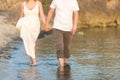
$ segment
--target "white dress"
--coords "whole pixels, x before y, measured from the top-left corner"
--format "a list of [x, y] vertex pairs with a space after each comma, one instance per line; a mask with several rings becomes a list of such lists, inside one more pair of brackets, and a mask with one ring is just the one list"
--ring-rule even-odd
[[20, 30], [20, 36], [23, 40], [23, 41], [25, 48], [26, 52], [30, 57], [35, 58], [35, 43], [37, 39], [40, 32], [40, 25], [39, 14], [39, 10], [38, 3], [37, 1], [35, 7], [31, 10], [30, 10], [26, 7], [26, 3], [24, 1], [24, 17], [22, 19], [22, 28]]

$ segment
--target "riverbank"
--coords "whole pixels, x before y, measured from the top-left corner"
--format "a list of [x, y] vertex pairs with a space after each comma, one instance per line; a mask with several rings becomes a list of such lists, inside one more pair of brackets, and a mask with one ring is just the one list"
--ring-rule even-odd
[[[111, 26], [113, 27], [120, 26], [120, 0], [78, 0], [78, 3], [80, 8], [79, 15], [79, 20], [78, 22], [79, 26], [77, 27], [82, 28], [88, 28], [101, 27], [103, 28]], [[1, 0], [0, 3], [0, 11], [1, 9], [5, 10], [9, 10], [8, 21], [13, 21], [11, 22], [15, 24], [15, 21], [19, 18], [21, 3], [22, 2], [25, 0]], [[43, 5], [43, 9], [46, 16], [47, 16], [48, 10], [49, 12], [49, 7], [52, 0], [38, 0], [41, 1]], [[88, 4], [90, 5], [87, 5]]]
[[19, 33], [17, 29], [15, 28], [15, 24], [14, 26], [11, 22], [8, 22], [6, 16], [7, 18], [8, 13], [7, 15], [7, 11], [3, 10], [3, 12], [1, 9], [0, 14], [0, 59], [1, 57], [4, 58], [9, 58], [10, 56], [8, 50], [7, 46], [8, 48], [9, 46], [8, 47], [9, 43], [16, 39], [18, 39]]
[[[21, 40], [19, 36], [19, 31], [16, 27], [15, 25], [16, 25], [17, 20], [15, 19], [17, 18], [19, 17], [17, 15], [16, 18], [14, 17], [16, 16], [11, 15], [10, 16], [10, 11], [8, 10], [0, 10], [0, 58], [10, 58], [11, 56], [9, 53], [11, 52], [9, 50], [13, 49], [17, 49], [15, 45], [20, 44]], [[38, 38], [42, 38], [46, 35], [52, 34], [51, 33], [51, 31], [47, 32], [46, 32], [43, 30], [42, 29], [41, 33]], [[15, 20], [13, 21], [14, 18]]]

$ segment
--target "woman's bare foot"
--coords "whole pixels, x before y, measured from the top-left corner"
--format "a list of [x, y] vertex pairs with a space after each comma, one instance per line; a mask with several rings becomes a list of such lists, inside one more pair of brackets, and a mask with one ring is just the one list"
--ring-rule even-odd
[[35, 58], [30, 58], [30, 64], [32, 65], [36, 65], [37, 63]]
[[36, 64], [38, 63], [34, 63], [30, 65], [35, 66], [38, 65]]
[[30, 56], [30, 64], [33, 64], [32, 58]]

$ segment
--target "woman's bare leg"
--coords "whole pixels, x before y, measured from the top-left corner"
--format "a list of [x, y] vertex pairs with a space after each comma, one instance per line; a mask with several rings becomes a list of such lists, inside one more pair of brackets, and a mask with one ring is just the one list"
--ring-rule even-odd
[[33, 61], [31, 57], [30, 58], [30, 64], [33, 64]]
[[37, 63], [35, 58], [32, 58], [32, 63], [33, 61], [32, 65], [36, 65]]
[[[37, 64], [36, 59], [37, 58], [32, 58], [32, 63], [33, 65]], [[36, 54], [36, 43], [35, 41], [35, 45], [34, 50]]]
[[[37, 64], [36, 59], [37, 58], [34, 58], [30, 57], [30, 64], [32, 65], [36, 65]], [[35, 43], [35, 47], [34, 48], [35, 52], [34, 53], [36, 52], [36, 41]]]

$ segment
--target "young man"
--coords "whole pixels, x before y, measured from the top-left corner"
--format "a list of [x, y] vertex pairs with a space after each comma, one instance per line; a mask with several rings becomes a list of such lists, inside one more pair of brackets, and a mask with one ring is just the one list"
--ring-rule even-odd
[[45, 30], [47, 31], [51, 30], [50, 29], [49, 23], [55, 11], [55, 17], [53, 27], [53, 34], [57, 49], [57, 58], [59, 61], [60, 67], [64, 67], [64, 64], [67, 64], [70, 56], [70, 51], [69, 47], [70, 49], [71, 36], [74, 35], [74, 34], [76, 31], [78, 19], [78, 13], [79, 7], [77, 1], [78, 0], [53, 0], [50, 6], [50, 10], [49, 10], [46, 22]]

